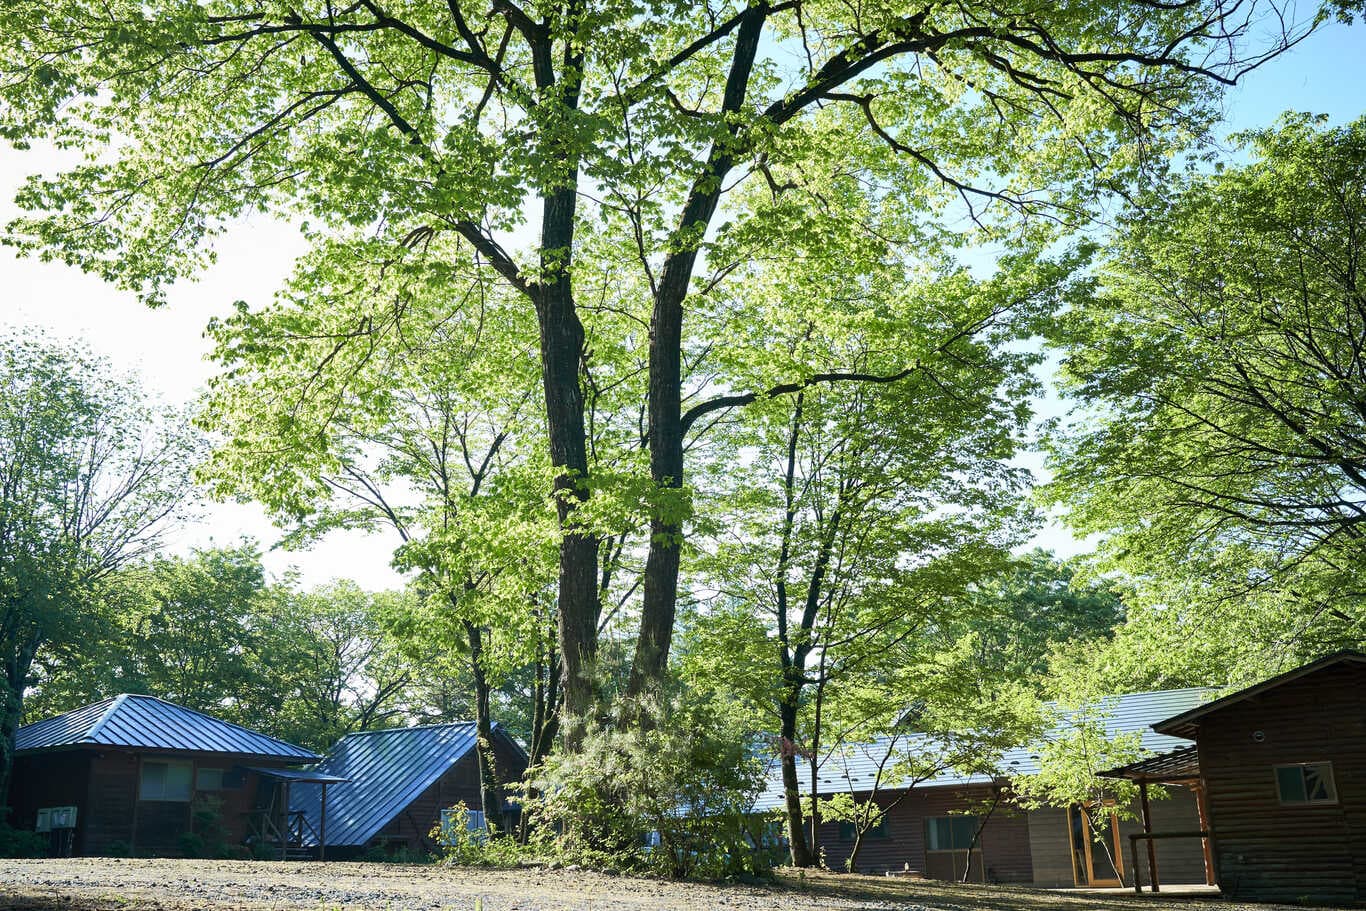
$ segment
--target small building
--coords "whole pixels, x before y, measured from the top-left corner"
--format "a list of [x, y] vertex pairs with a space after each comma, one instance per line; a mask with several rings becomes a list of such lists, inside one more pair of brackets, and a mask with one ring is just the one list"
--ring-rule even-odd
[[[328, 858], [345, 859], [374, 851], [420, 855], [436, 852], [438, 846], [429, 835], [442, 821], [442, 813], [458, 803], [484, 814], [478, 772], [475, 723], [465, 722], [359, 732], [342, 737], [315, 770], [347, 781], [326, 789], [326, 803], [322, 786], [302, 785], [293, 789], [290, 807], [319, 832], [324, 807], [328, 818], [324, 841], [315, 837], [307, 843], [315, 848], [324, 843]], [[501, 725], [493, 725], [496, 772], [501, 782], [519, 782], [527, 765], [527, 754]], [[498, 824], [509, 829], [516, 820], [516, 806], [506, 801], [492, 812]]]
[[[1348, 904], [1366, 901], [1366, 655], [1348, 651], [1334, 654], [1252, 686], [1176, 714], [1152, 725], [1159, 734], [1195, 740], [1198, 752], [1197, 773], [1206, 797], [1209, 830], [1219, 887], [1226, 896], [1242, 901]], [[1160, 834], [1162, 827], [1154, 822], [1149, 828]]]
[[[1111, 814], [1103, 837], [1094, 838], [1092, 814], [1079, 806], [1023, 810], [995, 797], [1007, 792], [1011, 778], [1039, 771], [1037, 747], [1025, 745], [1006, 752], [1000, 777], [944, 772], [908, 787], [904, 782], [885, 782], [872, 794], [880, 761], [886, 754], [885, 741], [857, 746], [847, 755], [830, 759], [817, 772], [819, 795], [850, 793], [860, 802], [872, 797], [881, 807], [890, 807], [882, 823], [865, 836], [856, 866], [861, 873], [908, 872], [936, 879], [969, 881], [1029, 884], [1045, 887], [1119, 886], [1131, 881], [1133, 861], [1129, 835], [1141, 830], [1136, 822]], [[1152, 731], [1153, 722], [1204, 703], [1215, 691], [1206, 687], [1110, 696], [1096, 707], [1109, 736], [1139, 734], [1145, 752], [1163, 752], [1189, 745], [1189, 741]], [[1206, 883], [1205, 859], [1198, 842], [1161, 842], [1155, 848], [1171, 882]], [[1168, 800], [1154, 802], [1150, 809], [1164, 827], [1196, 830], [1199, 816], [1192, 792], [1173, 788]], [[819, 839], [828, 867], [843, 869], [855, 841], [852, 826], [830, 821], [819, 826]], [[754, 808], [758, 811], [774, 810], [784, 803], [781, 775], [776, 768]], [[809, 801], [809, 767], [800, 766], [805, 801]], [[915, 750], [914, 737], [898, 749]], [[1058, 730], [1067, 728], [1065, 717]]]
[[55, 818], [65, 824], [60, 852], [87, 855], [123, 854], [164, 855], [288, 850], [293, 821], [287, 817], [286, 778], [299, 775], [332, 785], [335, 780], [289, 769], [319, 759], [313, 751], [151, 696], [124, 694], [19, 728], [10, 788], [11, 824], [20, 828], [49, 830]]

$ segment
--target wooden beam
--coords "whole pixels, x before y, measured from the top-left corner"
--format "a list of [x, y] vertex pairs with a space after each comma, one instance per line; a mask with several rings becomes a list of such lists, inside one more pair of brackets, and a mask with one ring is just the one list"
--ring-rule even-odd
[[325, 860], [325, 847], [326, 825], [327, 803], [327, 784], [322, 782], [321, 787], [320, 821], [319, 844], [319, 861]]
[[[1147, 849], [1150, 879], [1150, 891], [1156, 893], [1160, 891], [1160, 885], [1154, 838], [1147, 837]], [[1142, 819], [1144, 835], [1152, 836], [1151, 813], [1147, 780], [1139, 782], [1140, 790]], [[1135, 882], [1137, 887], [1137, 875], [1135, 875]]]
[[1206, 880], [1206, 884], [1212, 886], [1217, 884], [1211, 839], [1208, 834], [1210, 830], [1205, 790], [1202, 783], [1197, 783], [1191, 787], [1195, 794], [1198, 818], [1201, 829], [1206, 833], [1202, 839], [1202, 843]]

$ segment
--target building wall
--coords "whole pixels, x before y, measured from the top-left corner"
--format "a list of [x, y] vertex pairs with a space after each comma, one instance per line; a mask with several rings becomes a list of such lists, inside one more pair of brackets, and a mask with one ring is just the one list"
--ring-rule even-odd
[[[1066, 810], [1059, 808], [1043, 808], [1029, 813], [1029, 833], [1034, 883], [1045, 887], [1069, 887], [1074, 885]], [[1200, 839], [1174, 839], [1156, 841], [1160, 880], [1168, 884], [1196, 884], [1205, 882], [1203, 851]], [[1194, 793], [1186, 787], [1166, 787], [1168, 798], [1150, 800], [1154, 832], [1197, 831], [1199, 825]], [[1132, 885], [1134, 866], [1129, 835], [1142, 831], [1141, 823], [1137, 819], [1120, 821], [1120, 861], [1125, 883]], [[1148, 881], [1146, 845], [1139, 843], [1144, 883]], [[1137, 817], [1139, 807], [1135, 804], [1130, 810]]]
[[[1239, 900], [1351, 903], [1366, 898], [1366, 668], [1339, 665], [1302, 677], [1209, 714], [1200, 721], [1198, 740], [1221, 889]], [[1280, 805], [1273, 771], [1276, 765], [1331, 761], [1339, 801], [1332, 805]]]
[[37, 756], [19, 756], [14, 761], [9, 795], [10, 813], [9, 822], [17, 828], [32, 830], [35, 826], [38, 809], [55, 806], [77, 806], [75, 851], [80, 851], [83, 831], [90, 806], [86, 789], [90, 757], [82, 752], [67, 752]]
[[[77, 807], [77, 828], [72, 852], [79, 855], [135, 854], [176, 855], [182, 853], [181, 837], [193, 830], [192, 808], [196, 799], [208, 798], [220, 802], [218, 817], [224, 843], [230, 847], [241, 845], [248, 833], [248, 815], [256, 802], [259, 776], [240, 769], [245, 763], [265, 767], [283, 767], [283, 763], [217, 754], [163, 753], [144, 756], [138, 752], [108, 748], [99, 750], [72, 750], [17, 757], [11, 794], [14, 811], [11, 818], [16, 827], [33, 828], [39, 807], [73, 805]], [[139, 799], [140, 768], [144, 759], [191, 760], [196, 782], [200, 768], [238, 770], [239, 786], [211, 792], [194, 791], [192, 801], [150, 801]]]
[[[962, 811], [990, 799], [991, 789], [986, 786], [964, 788], [936, 788], [914, 791], [899, 802], [888, 813], [885, 839], [866, 835], [856, 863], [858, 872], [873, 873], [908, 870], [930, 876], [946, 876], [947, 858], [926, 856], [926, 820], [937, 817], [960, 815]], [[984, 869], [987, 882], [1030, 882], [1032, 877], [1029, 848], [1029, 823], [1022, 812], [1002, 805], [989, 818], [980, 836], [980, 862], [974, 861], [973, 878], [981, 881]], [[842, 870], [853, 848], [853, 840], [841, 840], [839, 823], [825, 823], [820, 826], [820, 839], [827, 865]], [[878, 796], [878, 804], [885, 807], [893, 804], [896, 794]]]

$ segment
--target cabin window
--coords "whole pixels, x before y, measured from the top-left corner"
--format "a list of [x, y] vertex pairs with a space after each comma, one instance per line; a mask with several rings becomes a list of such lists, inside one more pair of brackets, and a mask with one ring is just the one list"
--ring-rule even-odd
[[[864, 837], [870, 839], [884, 839], [889, 837], [887, 819], [885, 812], [874, 826], [866, 831]], [[857, 833], [856, 823], [849, 821], [840, 821], [839, 826], [839, 841], [854, 841]]]
[[142, 801], [159, 801], [188, 802], [191, 798], [191, 788], [193, 780], [193, 767], [190, 761], [163, 760], [153, 761], [144, 760], [141, 766], [139, 796]]
[[926, 847], [928, 851], [966, 851], [972, 843], [980, 821], [974, 816], [957, 815], [926, 819]]
[[1277, 766], [1275, 772], [1278, 795], [1281, 805], [1337, 804], [1337, 797], [1331, 763], [1322, 762]]
[[195, 790], [200, 791], [218, 791], [224, 789], [224, 770], [220, 768], [199, 768], [197, 772]]

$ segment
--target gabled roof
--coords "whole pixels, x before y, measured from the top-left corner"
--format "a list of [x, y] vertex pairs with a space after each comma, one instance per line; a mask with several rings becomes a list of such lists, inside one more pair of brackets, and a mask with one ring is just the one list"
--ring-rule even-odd
[[[1196, 687], [1183, 689], [1135, 693], [1106, 697], [1091, 707], [1102, 714], [1107, 736], [1139, 734], [1144, 752], [1166, 752], [1189, 745], [1186, 740], [1154, 732], [1151, 726], [1155, 720], [1200, 704], [1217, 691], [1212, 688]], [[827, 759], [817, 772], [818, 794], [833, 794], [872, 789], [877, 776], [878, 764], [887, 755], [889, 738], [882, 738], [872, 742], [853, 746], [844, 756], [836, 755]], [[1040, 770], [1039, 745], [1017, 746], [1003, 754], [1001, 765], [1005, 777], [1034, 774]], [[916, 788], [959, 787], [972, 784], [989, 784], [993, 779], [984, 775], [967, 775], [954, 771], [947, 771], [915, 784]], [[768, 781], [754, 806], [755, 810], [765, 810], [781, 806], [784, 801], [781, 771], [775, 759]], [[901, 738], [896, 748], [898, 755], [933, 750], [938, 743], [923, 734]], [[1061, 713], [1060, 721], [1044, 738], [1060, 736], [1069, 731], [1074, 713], [1064, 712], [1054, 705], [1050, 707]], [[810, 794], [810, 767], [799, 763], [802, 794]], [[912, 782], [890, 781], [883, 777], [879, 790], [895, 790], [909, 786]]]
[[1201, 719], [1206, 715], [1308, 675], [1339, 666], [1366, 666], [1366, 654], [1349, 650], [1341, 650], [1252, 686], [1234, 692], [1154, 723], [1152, 728], [1163, 734], [1193, 739]]
[[16, 754], [64, 749], [105, 746], [147, 750], [218, 753], [301, 762], [317, 761], [317, 754], [298, 746], [151, 696], [123, 694], [18, 728], [16, 735]]
[[[326, 841], [328, 846], [363, 846], [440, 777], [475, 748], [476, 727], [473, 721], [353, 733], [339, 740], [326, 759], [316, 767], [316, 771], [347, 779], [346, 783], [330, 785], [327, 791]], [[320, 830], [321, 786], [301, 783], [291, 788], [290, 810], [302, 811], [315, 832]], [[521, 748], [496, 724], [493, 731], [520, 750]]]

